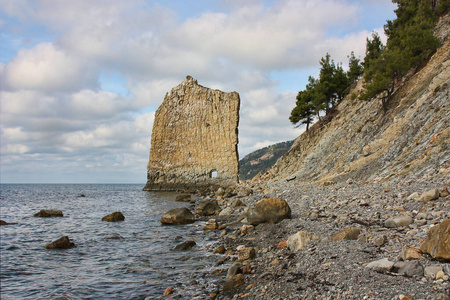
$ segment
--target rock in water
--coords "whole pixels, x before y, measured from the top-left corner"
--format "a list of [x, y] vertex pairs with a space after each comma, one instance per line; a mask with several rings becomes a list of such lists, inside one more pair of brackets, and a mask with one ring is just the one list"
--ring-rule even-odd
[[245, 279], [243, 275], [241, 274], [237, 274], [227, 279], [223, 287], [223, 291], [229, 291], [241, 286], [245, 284]]
[[247, 219], [250, 225], [257, 225], [261, 223], [277, 223], [287, 218], [291, 218], [291, 210], [289, 206], [285, 200], [280, 198], [264, 198], [257, 203], [254, 207], [249, 209], [247, 213]]
[[190, 75], [183, 82], [166, 94], [163, 102], [156, 112], [152, 134], [149, 161], [147, 167], [147, 183], [143, 190], [182, 190], [191, 191], [230, 186], [238, 183], [238, 155], [237, 150], [240, 98], [237, 92], [226, 93], [201, 86]]
[[175, 200], [175, 201], [180, 202], [190, 202], [191, 200], [191, 195], [189, 194], [181, 194], [183, 195], [178, 195]]
[[186, 224], [194, 223], [195, 221], [195, 217], [188, 208], [175, 208], [168, 211], [162, 215], [161, 219], [161, 223], [164, 224], [169, 224], [173, 225]]
[[58, 210], [42, 210], [32, 216], [37, 217], [63, 217], [63, 215], [62, 211]]
[[188, 250], [195, 246], [196, 244], [196, 242], [192, 240], [188, 240], [176, 246], [172, 251], [183, 251]]
[[202, 200], [204, 201], [200, 201], [197, 206], [196, 213], [202, 216], [208, 216], [218, 214], [220, 213], [221, 209], [217, 201], [215, 200]]
[[76, 245], [72, 242], [70, 242], [70, 240], [68, 236], [63, 236], [63, 237], [45, 246], [46, 249], [68, 249], [73, 247]]
[[9, 225], [9, 223], [5, 222], [7, 221], [1, 220], [0, 221], [0, 225]]
[[450, 219], [446, 219], [441, 223], [431, 228], [428, 232], [427, 237], [423, 244], [421, 245], [420, 250], [424, 253], [428, 253], [433, 257], [438, 260], [445, 261], [450, 261]]
[[122, 221], [126, 220], [125, 219], [124, 215], [120, 212], [114, 212], [102, 218], [102, 221], [113, 222]]

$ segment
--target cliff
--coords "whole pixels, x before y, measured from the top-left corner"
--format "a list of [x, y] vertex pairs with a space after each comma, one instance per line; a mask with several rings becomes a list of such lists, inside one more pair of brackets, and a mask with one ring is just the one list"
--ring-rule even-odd
[[150, 154], [147, 169], [147, 183], [144, 190], [177, 190], [194, 191], [198, 189], [214, 188], [236, 184], [238, 180], [238, 154], [237, 150], [240, 98], [237, 92], [226, 93], [218, 90], [213, 90], [199, 85], [196, 80], [188, 76], [183, 82], [166, 94], [163, 102], [156, 112], [152, 133]]
[[265, 174], [264, 178], [278, 180], [294, 175], [301, 181], [340, 181], [349, 178], [373, 181], [386, 180], [394, 176], [412, 175], [418, 177], [433, 173], [450, 173], [450, 90], [450, 40], [448, 36], [450, 29], [450, 17], [447, 13], [438, 23], [435, 34], [442, 39], [443, 44], [427, 63], [418, 70], [412, 70], [396, 88], [395, 92], [389, 103], [389, 110], [384, 113], [379, 99], [375, 98], [368, 101], [359, 100], [355, 96], [362, 92], [362, 80], [337, 107], [333, 119], [325, 125], [316, 124], [307, 132], [298, 137], [289, 151]]

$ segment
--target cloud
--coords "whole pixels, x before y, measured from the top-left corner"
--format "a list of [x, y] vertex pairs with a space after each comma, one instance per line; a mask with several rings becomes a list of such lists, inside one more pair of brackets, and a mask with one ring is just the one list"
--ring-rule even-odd
[[[329, 52], [336, 62], [346, 62], [351, 51], [363, 57], [366, 38], [374, 28], [381, 28], [386, 17], [381, 14], [391, 1], [285, 0], [270, 1], [260, 0], [211, 0], [205, 5], [188, 5], [183, 1], [160, 2], [109, 0], [90, 1], [86, 0], [72, 1], [19, 0], [15, 1], [0, 1], [3, 38], [8, 51], [5, 61], [0, 62], [1, 89], [2, 173], [8, 181], [52, 181], [108, 180], [119, 183], [125, 175], [135, 181], [145, 181], [145, 166], [148, 159], [151, 131], [155, 111], [171, 88], [177, 85], [188, 75], [194, 76], [201, 85], [229, 92], [238, 91], [241, 98], [239, 149], [242, 156], [262, 146], [295, 138], [303, 130], [294, 128], [288, 119], [304, 78], [290, 78], [309, 70], [317, 73], [319, 59]], [[369, 28], [362, 23], [369, 15], [374, 24], [378, 16], [382, 22]], [[115, 79], [121, 88], [114, 89]]]

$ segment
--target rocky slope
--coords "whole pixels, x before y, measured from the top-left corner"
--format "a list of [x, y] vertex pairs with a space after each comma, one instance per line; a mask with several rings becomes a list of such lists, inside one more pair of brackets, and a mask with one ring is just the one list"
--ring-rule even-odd
[[239, 180], [245, 180], [252, 179], [255, 175], [259, 174], [263, 174], [274, 165], [277, 160], [289, 150], [293, 143], [293, 141], [288, 141], [275, 144], [269, 146], [255, 151], [247, 155], [239, 161]]
[[362, 91], [362, 81], [337, 107], [337, 113], [331, 121], [322, 127], [316, 123], [309, 132], [298, 137], [289, 151], [274, 166], [266, 175], [266, 179], [281, 179], [294, 175], [299, 179], [305, 181], [340, 181], [351, 177], [363, 180], [377, 181], [413, 173], [418, 177], [431, 173], [448, 173], [450, 168], [450, 40], [448, 36], [450, 29], [450, 17], [448, 14], [440, 19], [435, 34], [443, 39], [443, 45], [438, 50], [419, 71], [410, 73], [399, 85], [389, 104], [388, 113], [383, 113], [380, 100], [375, 98], [368, 101], [358, 100], [355, 96]]

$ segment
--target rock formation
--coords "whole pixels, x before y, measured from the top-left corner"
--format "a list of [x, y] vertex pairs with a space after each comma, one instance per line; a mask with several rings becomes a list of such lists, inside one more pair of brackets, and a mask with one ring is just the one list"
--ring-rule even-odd
[[147, 168], [147, 183], [144, 190], [178, 190], [193, 191], [199, 189], [232, 185], [238, 183], [238, 153], [237, 148], [240, 99], [237, 92], [226, 93], [218, 90], [214, 90], [198, 85], [197, 81], [188, 75], [182, 83], [167, 93], [162, 104], [156, 112], [151, 141], [151, 147], [149, 161]]
[[379, 99], [375, 98], [368, 101], [358, 100], [355, 96], [362, 91], [362, 79], [354, 90], [341, 102], [337, 105], [337, 113], [331, 121], [322, 126], [317, 123], [310, 130], [297, 138], [289, 151], [269, 170], [264, 179], [285, 179], [292, 175], [303, 181], [344, 181], [350, 178], [374, 181], [385, 180], [391, 177], [413, 174], [419, 178], [430, 173], [448, 173], [450, 158], [450, 58], [449, 17], [448, 13], [437, 26], [436, 35], [444, 41], [442, 46], [418, 72], [409, 74], [409, 79], [399, 82], [390, 102], [388, 111], [384, 113]]

